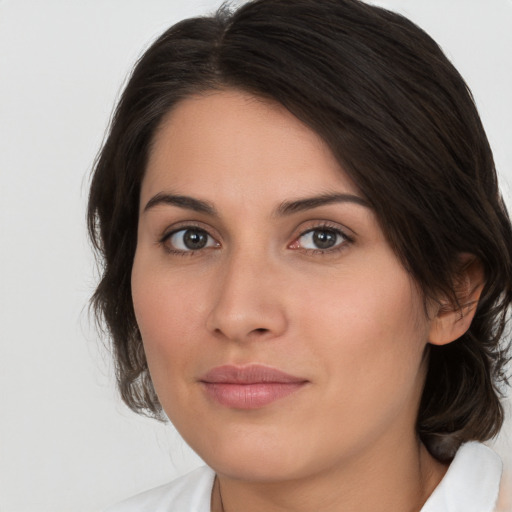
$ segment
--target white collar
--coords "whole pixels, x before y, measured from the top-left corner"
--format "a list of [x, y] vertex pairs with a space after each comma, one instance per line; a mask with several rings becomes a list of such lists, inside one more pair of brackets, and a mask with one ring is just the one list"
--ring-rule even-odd
[[444, 477], [425, 504], [420, 512], [492, 512], [495, 508], [497, 502], [502, 469], [502, 463], [497, 454], [483, 444], [476, 442], [468, 442], [459, 448]]

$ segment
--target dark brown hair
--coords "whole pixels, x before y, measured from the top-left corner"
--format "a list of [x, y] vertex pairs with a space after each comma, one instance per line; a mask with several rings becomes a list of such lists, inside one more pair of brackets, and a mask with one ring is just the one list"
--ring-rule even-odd
[[448, 458], [451, 452], [432, 443], [436, 438], [454, 441], [486, 440], [498, 433], [504, 418], [499, 398], [508, 345], [505, 334], [506, 318], [512, 295], [512, 235], [510, 221], [498, 189], [492, 154], [472, 97], [464, 81], [433, 40], [412, 22], [397, 14], [354, 0], [258, 0], [249, 2], [232, 12], [224, 6], [213, 16], [185, 20], [170, 28], [148, 49], [136, 65], [115, 112], [107, 138], [95, 164], [89, 198], [88, 221], [90, 236], [102, 259], [103, 275], [91, 302], [99, 319], [103, 321], [111, 337], [122, 399], [134, 410], [159, 417], [161, 408], [151, 382], [132, 303], [130, 281], [136, 241], [140, 187], [150, 146], [162, 119], [180, 99], [212, 89], [236, 88], [280, 103], [322, 137], [340, 163], [371, 204], [394, 251], [421, 288], [426, 298], [447, 297], [459, 308], [454, 288], [459, 254], [472, 253], [483, 265], [486, 281], [471, 328], [459, 340], [442, 347], [430, 346], [428, 373], [418, 415], [417, 431], [438, 458]]

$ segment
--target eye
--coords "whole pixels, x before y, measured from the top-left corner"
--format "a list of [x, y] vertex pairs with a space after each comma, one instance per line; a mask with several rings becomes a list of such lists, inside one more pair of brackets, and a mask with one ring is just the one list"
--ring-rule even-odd
[[191, 252], [196, 251], [210, 247], [215, 247], [219, 246], [218, 242], [204, 230], [196, 227], [187, 227], [166, 235], [162, 241], [170, 252], [178, 253]]
[[304, 249], [308, 251], [321, 252], [326, 252], [341, 249], [350, 239], [341, 230], [330, 227], [324, 227], [320, 226], [305, 232], [289, 247], [293, 249]]

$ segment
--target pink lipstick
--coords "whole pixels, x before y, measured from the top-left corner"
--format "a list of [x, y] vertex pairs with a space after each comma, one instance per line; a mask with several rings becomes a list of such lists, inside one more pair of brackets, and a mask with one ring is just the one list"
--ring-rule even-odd
[[220, 404], [230, 408], [239, 409], [255, 409], [263, 407], [277, 400], [285, 397], [302, 388], [308, 381], [303, 378], [293, 376], [279, 370], [263, 365], [254, 364], [241, 367], [227, 365], [214, 368], [206, 373], [200, 380], [207, 394]]

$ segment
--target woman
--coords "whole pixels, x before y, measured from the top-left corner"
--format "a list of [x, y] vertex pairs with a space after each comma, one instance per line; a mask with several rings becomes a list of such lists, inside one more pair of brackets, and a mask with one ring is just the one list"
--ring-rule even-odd
[[133, 410], [169, 420], [208, 465], [170, 484], [128, 500], [113, 511], [239, 511], [491, 511], [496, 503], [501, 467], [496, 455], [480, 443], [498, 434], [504, 418], [498, 395], [507, 353], [503, 333], [511, 296], [512, 228], [498, 189], [491, 151], [471, 97], [461, 77], [429, 36], [403, 17], [355, 0], [256, 0], [232, 12], [221, 8], [215, 16], [182, 21], [163, 34], [139, 61], [121, 99], [94, 172], [89, 203], [89, 231], [104, 260], [104, 274], [92, 301], [111, 333], [122, 397]]

